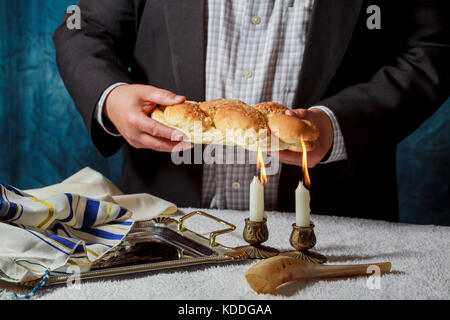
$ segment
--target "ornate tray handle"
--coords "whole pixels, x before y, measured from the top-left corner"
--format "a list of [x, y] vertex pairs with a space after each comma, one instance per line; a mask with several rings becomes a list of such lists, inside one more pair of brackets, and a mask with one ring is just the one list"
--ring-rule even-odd
[[211, 215], [202, 211], [194, 211], [180, 218], [178, 224], [178, 231], [181, 232], [185, 230], [184, 226], [184, 222], [188, 219], [194, 216], [199, 215], [204, 216], [211, 219], [223, 224], [227, 226], [228, 228], [216, 231], [211, 232], [209, 238], [209, 244], [211, 248], [216, 246], [216, 238], [219, 234], [220, 235], [234, 231], [237, 227], [221, 219]]

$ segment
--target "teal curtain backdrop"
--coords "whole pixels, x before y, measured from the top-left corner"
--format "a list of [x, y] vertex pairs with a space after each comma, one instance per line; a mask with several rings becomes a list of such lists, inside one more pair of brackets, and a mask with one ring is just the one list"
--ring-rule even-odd
[[121, 160], [120, 154], [108, 160], [102, 158], [93, 147], [81, 118], [76, 109], [60, 78], [55, 62], [55, 53], [51, 37], [53, 32], [60, 23], [69, 5], [76, 4], [77, 0], [0, 0], [0, 181], [10, 184], [22, 189], [39, 187], [59, 182], [88, 165], [117, 183]]
[[[22, 189], [40, 187], [61, 181], [84, 167], [89, 166], [101, 172], [113, 181], [117, 182], [120, 170], [121, 158], [120, 154], [110, 159], [103, 159], [94, 148], [80, 117], [60, 78], [55, 64], [54, 53], [51, 35], [62, 19], [63, 14], [69, 5], [76, 4], [77, 0], [0, 0], [0, 180]], [[450, 225], [450, 170], [449, 166], [450, 154], [450, 101], [449, 101], [416, 131], [401, 143], [398, 148], [398, 174], [400, 217], [401, 222], [428, 224], [441, 224]]]
[[441, 108], [413, 133], [398, 145], [397, 152], [397, 171], [400, 221], [409, 223], [450, 225], [450, 99]]

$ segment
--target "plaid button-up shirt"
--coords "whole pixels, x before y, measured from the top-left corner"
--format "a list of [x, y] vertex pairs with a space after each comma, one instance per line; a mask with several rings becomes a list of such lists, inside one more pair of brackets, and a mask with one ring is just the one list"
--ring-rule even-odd
[[[237, 1], [207, 0], [205, 12], [206, 42], [205, 99], [210, 100], [219, 98], [238, 99], [252, 105], [265, 101], [275, 101], [288, 107], [292, 106], [299, 79], [310, 18], [314, 0], [257, 0]], [[222, 147], [226, 158], [234, 158], [245, 157], [246, 163], [204, 164], [202, 200], [203, 206], [216, 208], [246, 210], [249, 205], [249, 187], [253, 177], [257, 174], [256, 165], [248, 159], [255, 159], [255, 155], [238, 147]], [[264, 187], [265, 206], [267, 210], [276, 210], [281, 164], [274, 165], [275, 158], [269, 159], [273, 170], [268, 170], [268, 182]], [[324, 106], [316, 106], [326, 112], [330, 118], [334, 129], [334, 143], [328, 162], [346, 159], [346, 153], [343, 138], [337, 121], [331, 110]], [[103, 125], [101, 109], [109, 92], [119, 84], [107, 88], [99, 102], [96, 117], [104, 129], [114, 134]]]

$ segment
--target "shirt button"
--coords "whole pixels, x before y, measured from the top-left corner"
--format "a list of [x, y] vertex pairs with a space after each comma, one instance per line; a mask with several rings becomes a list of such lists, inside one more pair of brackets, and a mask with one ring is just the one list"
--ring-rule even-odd
[[243, 72], [243, 76], [248, 79], [252, 77], [253, 75], [252, 71], [248, 70], [246, 70]]
[[257, 25], [261, 23], [261, 18], [258, 16], [253, 16], [251, 19], [251, 23], [255, 25]]
[[234, 181], [232, 184], [232, 189], [236, 190], [240, 189], [240, 183], [238, 181]]

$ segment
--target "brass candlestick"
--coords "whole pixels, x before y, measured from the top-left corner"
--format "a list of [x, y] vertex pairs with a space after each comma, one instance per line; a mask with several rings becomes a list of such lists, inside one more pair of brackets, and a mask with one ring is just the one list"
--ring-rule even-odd
[[299, 227], [294, 222], [292, 232], [290, 238], [290, 244], [297, 250], [281, 253], [280, 255], [290, 256], [291, 257], [307, 261], [321, 264], [326, 262], [326, 257], [318, 253], [310, 251], [308, 250], [315, 246], [316, 242], [316, 237], [314, 233], [314, 224], [311, 222], [309, 227]]
[[246, 252], [249, 258], [256, 259], [264, 259], [272, 257], [277, 255], [280, 253], [277, 249], [266, 246], [260, 245], [268, 239], [269, 234], [266, 222], [266, 217], [262, 222], [250, 221], [247, 217], [245, 220], [245, 225], [243, 233], [243, 239], [251, 245], [239, 247]]

